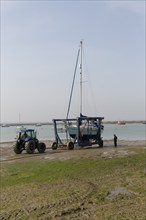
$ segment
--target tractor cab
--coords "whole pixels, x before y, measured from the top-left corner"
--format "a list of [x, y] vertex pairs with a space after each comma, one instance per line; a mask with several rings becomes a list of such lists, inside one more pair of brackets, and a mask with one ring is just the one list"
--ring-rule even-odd
[[27, 141], [31, 139], [36, 139], [36, 134], [37, 132], [33, 129], [20, 128], [17, 132], [16, 138], [18, 141], [18, 139], [26, 142]]

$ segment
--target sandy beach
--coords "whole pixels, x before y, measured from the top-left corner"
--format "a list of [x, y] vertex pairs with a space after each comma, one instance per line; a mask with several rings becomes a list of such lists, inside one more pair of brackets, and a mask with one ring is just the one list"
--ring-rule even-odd
[[15, 154], [13, 150], [13, 146], [15, 142], [1, 142], [0, 145], [0, 162], [2, 162], [29, 159], [29, 158], [34, 159], [61, 159], [61, 160], [77, 158], [86, 158], [105, 157], [122, 156], [139, 151], [140, 150], [145, 147], [146, 147], [146, 141], [144, 140], [130, 141], [124, 140], [120, 140], [119, 139], [117, 148], [114, 147], [114, 145], [113, 140], [104, 140], [104, 147], [102, 148], [97, 147], [99, 146], [94, 145], [90, 147], [75, 147], [74, 150], [69, 150], [65, 147], [54, 150], [51, 149], [52, 143], [52, 141], [43, 141], [46, 145], [46, 149], [45, 153], [41, 154], [39, 154], [37, 150], [36, 150], [34, 154], [28, 154], [24, 151], [20, 154]]

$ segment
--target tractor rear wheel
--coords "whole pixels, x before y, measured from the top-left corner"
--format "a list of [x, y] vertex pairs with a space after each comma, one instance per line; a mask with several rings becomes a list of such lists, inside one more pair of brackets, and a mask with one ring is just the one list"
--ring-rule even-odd
[[21, 154], [23, 150], [21, 146], [21, 144], [16, 142], [13, 149], [16, 154]]
[[39, 153], [44, 153], [46, 149], [46, 147], [45, 143], [38, 143], [38, 149]]
[[35, 142], [33, 140], [29, 140], [31, 141], [26, 142], [25, 147], [27, 153], [29, 154], [33, 154], [35, 150]]

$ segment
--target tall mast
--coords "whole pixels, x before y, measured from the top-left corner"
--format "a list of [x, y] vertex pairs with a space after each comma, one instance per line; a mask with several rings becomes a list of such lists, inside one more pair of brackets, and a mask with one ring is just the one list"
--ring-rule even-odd
[[81, 41], [80, 41], [81, 55], [81, 59], [80, 63], [81, 61], [80, 66], [80, 112], [82, 115], [82, 46], [83, 42]]
[[69, 102], [68, 107], [66, 118], [68, 118], [69, 113], [71, 104], [72, 97], [74, 85], [76, 73], [77, 68], [79, 59], [80, 49], [79, 47], [78, 51], [76, 63], [74, 73], [72, 85], [71, 90]]

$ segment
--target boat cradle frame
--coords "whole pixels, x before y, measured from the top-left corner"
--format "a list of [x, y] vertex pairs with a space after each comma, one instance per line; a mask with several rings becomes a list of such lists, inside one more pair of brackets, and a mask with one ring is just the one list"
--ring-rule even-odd
[[[59, 147], [66, 147], [70, 150], [74, 149], [74, 145], [80, 146], [82, 147], [95, 145], [95, 144], [100, 146], [98, 147], [103, 147], [103, 141], [101, 136], [101, 132], [102, 128], [100, 127], [103, 127], [102, 123], [101, 123], [104, 118], [105, 117], [92, 117], [82, 116], [82, 117], [63, 119], [53, 119], [54, 130], [55, 140], [52, 145], [52, 149], [54, 150], [58, 148]], [[80, 131], [80, 125], [81, 125], [83, 121], [87, 121], [88, 126], [91, 123], [89, 122], [97, 121], [98, 123], [98, 134], [96, 138], [92, 139], [83, 140]], [[68, 133], [66, 127], [67, 123], [68, 125], [70, 123], [75, 123], [77, 126], [77, 135], [74, 137], [76, 138], [71, 138]], [[58, 130], [57, 125], [58, 127], [58, 123], [62, 123], [60, 122], [64, 123], [66, 136], [66, 140], [62, 140], [61, 139], [58, 133], [59, 133]], [[65, 143], [63, 143], [63, 141], [67, 142]]]

